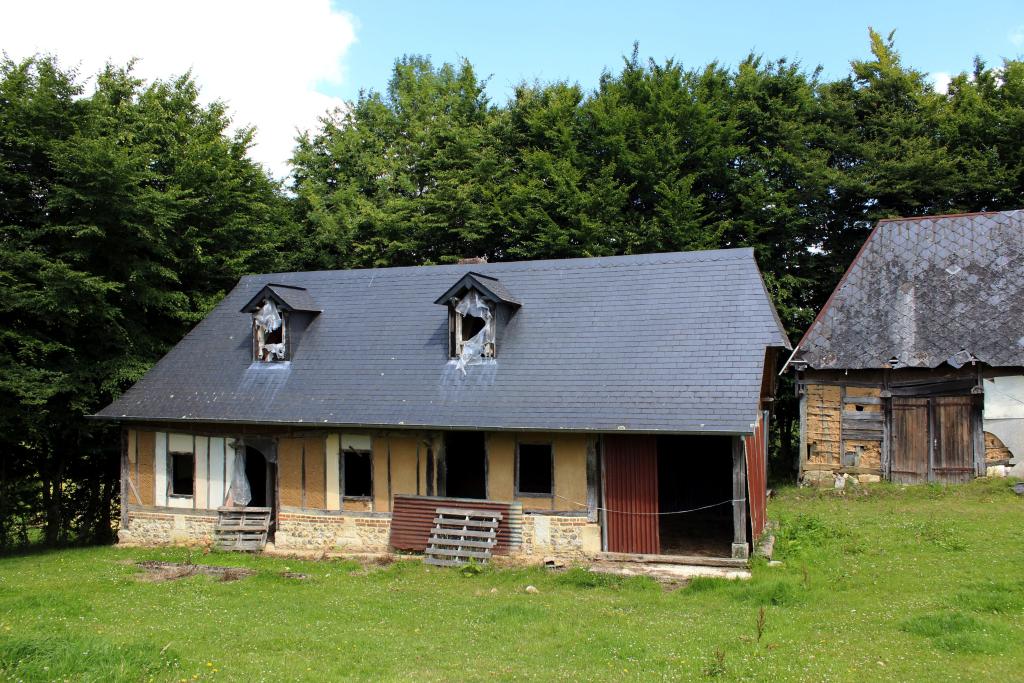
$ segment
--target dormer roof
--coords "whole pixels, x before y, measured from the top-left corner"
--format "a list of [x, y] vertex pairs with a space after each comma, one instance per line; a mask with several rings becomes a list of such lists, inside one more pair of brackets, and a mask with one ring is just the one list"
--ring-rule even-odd
[[297, 286], [272, 283], [268, 283], [240, 310], [245, 313], [255, 313], [266, 299], [270, 298], [280, 310], [291, 312], [295, 311], [300, 312], [321, 313], [321, 309], [316, 304], [306, 288]]
[[497, 278], [470, 271], [464, 275], [433, 303], [447, 306], [452, 299], [461, 299], [470, 290], [476, 290], [485, 298], [495, 303], [504, 303], [516, 309], [522, 306], [521, 301], [514, 296]]

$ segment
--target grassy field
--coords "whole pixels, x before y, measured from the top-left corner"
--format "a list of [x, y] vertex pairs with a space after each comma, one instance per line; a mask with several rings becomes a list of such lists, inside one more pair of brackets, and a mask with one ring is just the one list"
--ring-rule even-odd
[[[220, 554], [194, 557], [198, 563], [250, 567], [256, 574], [230, 583], [205, 575], [164, 582], [139, 581], [135, 560], [186, 561], [186, 551], [101, 548], [30, 554], [0, 559], [0, 680], [248, 681], [373, 679], [378, 680], [793, 680], [822, 681], [907, 680], [1024, 680], [1024, 498], [1014, 495], [1007, 480], [982, 480], [962, 487], [904, 489], [883, 484], [839, 498], [828, 492], [788, 489], [771, 503], [770, 516], [781, 524], [776, 555], [782, 567], [756, 563], [750, 582], [699, 580], [680, 590], [667, 590], [646, 579], [615, 580], [581, 570], [489, 569], [477, 574], [427, 568], [413, 561], [368, 568], [346, 561], [310, 562]], [[302, 572], [307, 578], [284, 577], [285, 572]]]

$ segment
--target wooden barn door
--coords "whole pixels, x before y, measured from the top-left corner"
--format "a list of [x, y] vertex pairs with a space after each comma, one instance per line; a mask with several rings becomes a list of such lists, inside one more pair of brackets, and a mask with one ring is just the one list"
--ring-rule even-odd
[[891, 479], [898, 483], [920, 483], [930, 481], [957, 483], [970, 481], [974, 473], [973, 420], [974, 413], [971, 396], [949, 396], [945, 397], [893, 397], [892, 406]]
[[892, 401], [892, 429], [891, 480], [897, 483], [915, 484], [928, 481], [929, 466], [929, 398], [894, 397]]
[[604, 480], [605, 516], [607, 547], [608, 552], [655, 554], [660, 553], [658, 505], [658, 468], [656, 439], [652, 436], [608, 435], [604, 440]]
[[971, 480], [974, 473], [973, 461], [972, 422], [973, 409], [971, 396], [954, 396], [933, 398], [933, 431], [934, 447], [933, 480], [946, 483], [963, 483]]

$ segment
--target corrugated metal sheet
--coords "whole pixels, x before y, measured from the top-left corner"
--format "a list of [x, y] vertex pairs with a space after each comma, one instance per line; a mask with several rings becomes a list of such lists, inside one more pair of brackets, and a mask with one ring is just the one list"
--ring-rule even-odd
[[426, 548], [436, 511], [438, 507], [500, 511], [503, 517], [499, 524], [494, 554], [506, 554], [521, 545], [523, 518], [521, 503], [501, 501], [404, 495], [394, 495], [390, 539], [389, 544], [395, 549], [423, 552]]
[[746, 454], [749, 511], [753, 539], [757, 539], [763, 532], [765, 527], [767, 518], [766, 505], [767, 500], [766, 471], [767, 449], [766, 435], [768, 427], [768, 414], [765, 410], [758, 419], [753, 435], [744, 438]]
[[612, 552], [658, 554], [660, 550], [658, 506], [657, 447], [656, 437], [637, 435], [610, 435], [604, 438], [605, 500], [607, 527], [607, 551]]

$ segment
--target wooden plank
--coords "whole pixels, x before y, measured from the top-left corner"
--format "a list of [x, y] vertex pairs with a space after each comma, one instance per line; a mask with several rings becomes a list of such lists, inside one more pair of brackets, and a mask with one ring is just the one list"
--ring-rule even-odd
[[436, 566], [449, 567], [460, 567], [466, 565], [467, 562], [456, 560], [445, 560], [428, 556], [424, 558], [424, 563]]
[[498, 522], [492, 521], [470, 520], [454, 520], [438, 517], [433, 520], [435, 526], [443, 526], [447, 527], [462, 526], [476, 528], [488, 528], [495, 529], [499, 526]]
[[465, 530], [457, 530], [434, 527], [431, 532], [432, 536], [446, 535], [447, 536], [460, 536], [470, 538], [489, 538], [495, 535], [493, 531]]
[[919, 483], [927, 481], [930, 460], [929, 414], [927, 398], [916, 398], [894, 397], [892, 401], [892, 432], [891, 479], [898, 483]]
[[857, 411], [842, 411], [841, 415], [843, 420], [847, 420], [855, 422], [878, 422], [879, 424], [882, 422], [883, 416], [881, 412]]
[[884, 436], [884, 428], [876, 430], [863, 430], [865, 429], [847, 430], [844, 433], [848, 441], [876, 441], [881, 442]]
[[454, 550], [443, 548], [429, 549], [427, 554], [430, 555], [445, 557], [464, 557], [478, 559], [489, 559], [491, 555], [490, 552], [466, 550]]
[[474, 510], [455, 508], [448, 508], [440, 507], [435, 510], [435, 514], [462, 517], [478, 517], [490, 519], [501, 520], [503, 515], [500, 512], [492, 510]]
[[732, 567], [740, 568], [749, 566], [749, 561], [745, 559], [701, 556], [689, 556], [608, 552], [602, 552], [597, 555], [598, 560], [645, 563], [673, 564], [703, 566]]
[[852, 397], [846, 396], [843, 400], [844, 405], [882, 405], [883, 399], [879, 397], [857, 396]]
[[436, 538], [432, 539], [425, 552], [429, 554], [436, 548], [457, 548], [461, 547], [472, 548], [482, 548], [489, 549], [493, 548], [495, 544], [494, 540], [484, 540], [486, 541], [459, 539], [443, 540]]

